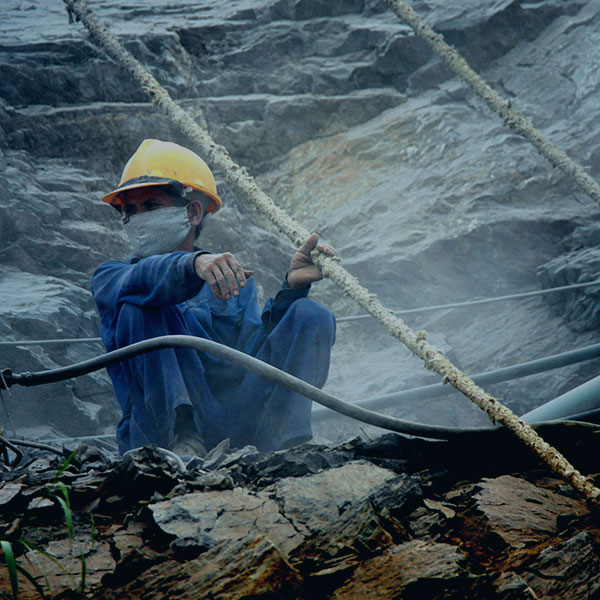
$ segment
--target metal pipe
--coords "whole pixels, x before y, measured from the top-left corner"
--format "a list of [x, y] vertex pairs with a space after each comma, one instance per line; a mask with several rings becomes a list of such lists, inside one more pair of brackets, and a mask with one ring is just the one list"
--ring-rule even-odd
[[[600, 344], [595, 344], [575, 350], [479, 374], [472, 376], [473, 381], [479, 385], [484, 384], [491, 384], [527, 376], [596, 358], [600, 358]], [[373, 410], [391, 407], [400, 402], [423, 400], [447, 395], [457, 391], [448, 386], [438, 383], [419, 387], [357, 401], [356, 405]], [[318, 408], [312, 412], [313, 422], [321, 422], [329, 419], [336, 418], [336, 414], [326, 409]], [[551, 419], [546, 412], [534, 415], [532, 421], [546, 421]], [[596, 407], [600, 402], [600, 393], [596, 398]]]
[[[495, 297], [471, 300], [459, 302], [408, 309], [393, 311], [395, 315], [402, 315], [415, 314], [447, 309], [459, 308], [511, 300], [531, 297], [578, 289], [600, 285], [600, 281], [594, 281], [538, 290]], [[362, 314], [336, 318], [336, 323], [341, 323], [371, 318], [371, 314]]]
[[548, 421], [566, 418], [572, 415], [577, 415], [594, 411], [600, 408], [600, 375], [550, 401], [528, 412], [521, 417], [525, 422], [542, 421]]
[[72, 338], [58, 339], [36, 340], [24, 340], [4, 341], [0, 341], [0, 347], [11, 346], [20, 346], [43, 345], [59, 345], [81, 343], [102, 343], [102, 339], [98, 337], [88, 338]]

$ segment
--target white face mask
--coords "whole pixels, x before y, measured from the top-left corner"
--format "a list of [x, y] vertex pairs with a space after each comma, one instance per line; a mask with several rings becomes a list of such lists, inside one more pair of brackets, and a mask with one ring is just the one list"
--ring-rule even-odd
[[165, 207], [150, 211], [131, 215], [125, 226], [125, 231], [135, 254], [143, 257], [170, 252], [180, 244], [189, 233], [191, 226], [188, 218], [187, 207]]

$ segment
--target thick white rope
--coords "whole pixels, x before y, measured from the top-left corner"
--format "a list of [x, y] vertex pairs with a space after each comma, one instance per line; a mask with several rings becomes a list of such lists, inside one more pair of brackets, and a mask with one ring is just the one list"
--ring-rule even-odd
[[504, 99], [496, 92], [475, 72], [455, 49], [446, 43], [441, 35], [434, 32], [407, 3], [402, 0], [385, 0], [395, 14], [407, 23], [419, 37], [423, 39], [438, 57], [457, 75], [487, 104], [490, 109], [496, 113], [503, 119], [505, 124], [534, 145], [540, 154], [549, 160], [551, 164], [561, 170], [573, 180], [580, 190], [600, 204], [600, 186], [583, 168], [570, 158], [554, 144], [545, 138], [542, 133], [533, 126], [528, 118], [512, 107], [510, 102]]
[[[444, 383], [449, 383], [483, 409], [492, 421], [500, 423], [514, 433], [561, 477], [568, 482], [588, 500], [597, 503], [600, 491], [567, 461], [565, 457], [543, 440], [530, 426], [519, 420], [517, 416], [478, 386], [444, 356], [442, 352], [427, 343], [425, 332], [414, 333], [406, 324], [384, 305], [339, 264], [339, 259], [330, 257], [318, 252], [313, 252], [313, 260], [320, 266], [325, 276], [331, 279], [415, 354], [424, 360], [426, 367], [440, 374]], [[83, 22], [93, 38], [101, 44], [109, 55], [145, 89], [154, 104], [161, 108], [179, 130], [191, 140], [200, 153], [214, 166], [222, 171], [227, 181], [249, 201], [297, 246], [302, 245], [310, 233], [277, 206], [259, 187], [247, 171], [232, 160], [225, 148], [220, 146], [184, 111], [174, 102], [166, 91], [95, 17], [84, 0], [63, 0], [67, 5], [68, 10]]]

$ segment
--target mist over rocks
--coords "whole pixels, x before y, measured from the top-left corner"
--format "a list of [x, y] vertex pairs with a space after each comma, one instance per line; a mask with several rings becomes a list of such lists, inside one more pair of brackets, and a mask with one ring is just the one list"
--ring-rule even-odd
[[[96, 15], [238, 162], [248, 167], [268, 194], [308, 228], [315, 229], [340, 252], [345, 266], [392, 308], [405, 308], [535, 289], [596, 278], [598, 207], [485, 109], [381, 1], [249, 0], [128, 4], [111, 0], [92, 2]], [[100, 261], [126, 256], [129, 246], [114, 211], [99, 200], [118, 180], [123, 163], [146, 136], [186, 143], [136, 86], [90, 40], [81, 24], [70, 24], [60, 1], [3, 2], [0, 50], [0, 333], [2, 341], [98, 336], [98, 318], [89, 291], [89, 278]], [[590, 0], [540, 2], [462, 0], [450, 3], [436, 0], [413, 3], [413, 8], [463, 54], [489, 82], [597, 179], [600, 172], [596, 118], [599, 109], [600, 7]], [[576, 348], [595, 341], [598, 322], [595, 288], [550, 299], [538, 299], [410, 317], [409, 326], [428, 331], [429, 339], [467, 372], [474, 373]], [[119, 413], [108, 376], [101, 371], [72, 381], [34, 388], [13, 387], [6, 403], [18, 433], [35, 437], [112, 433]], [[327, 390], [345, 399], [354, 400], [436, 381], [408, 351], [372, 323], [340, 324]], [[276, 292], [293, 247], [220, 182], [226, 208], [209, 220], [201, 237], [204, 248], [232, 251], [253, 270], [263, 299]], [[519, 414], [597, 375], [597, 360], [489, 388]], [[19, 372], [53, 368], [100, 354], [101, 345], [0, 347], [0, 367]], [[392, 410], [403, 418], [453, 425], [487, 424], [487, 417], [456, 393], [449, 397]], [[355, 314], [359, 309], [330, 282], [321, 282], [311, 293], [340, 315]], [[362, 430], [345, 420], [336, 427], [315, 427], [320, 440], [337, 441]]]

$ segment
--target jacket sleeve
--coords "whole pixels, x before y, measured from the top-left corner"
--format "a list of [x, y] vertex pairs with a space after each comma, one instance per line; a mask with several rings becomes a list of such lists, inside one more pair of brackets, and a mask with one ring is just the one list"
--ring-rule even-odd
[[290, 288], [287, 281], [287, 273], [282, 283], [281, 288], [274, 299], [268, 298], [261, 316], [262, 324], [268, 334], [279, 322], [291, 304], [296, 300], [300, 298], [304, 298], [308, 296], [310, 289], [310, 285], [302, 289], [298, 289]]
[[135, 263], [116, 261], [105, 262], [97, 269], [92, 278], [91, 290], [101, 313], [107, 316], [116, 310], [118, 305], [125, 302], [143, 307], [161, 307], [178, 304], [196, 295], [205, 283], [195, 273], [193, 265], [194, 258], [199, 253], [175, 252], [143, 258]]

